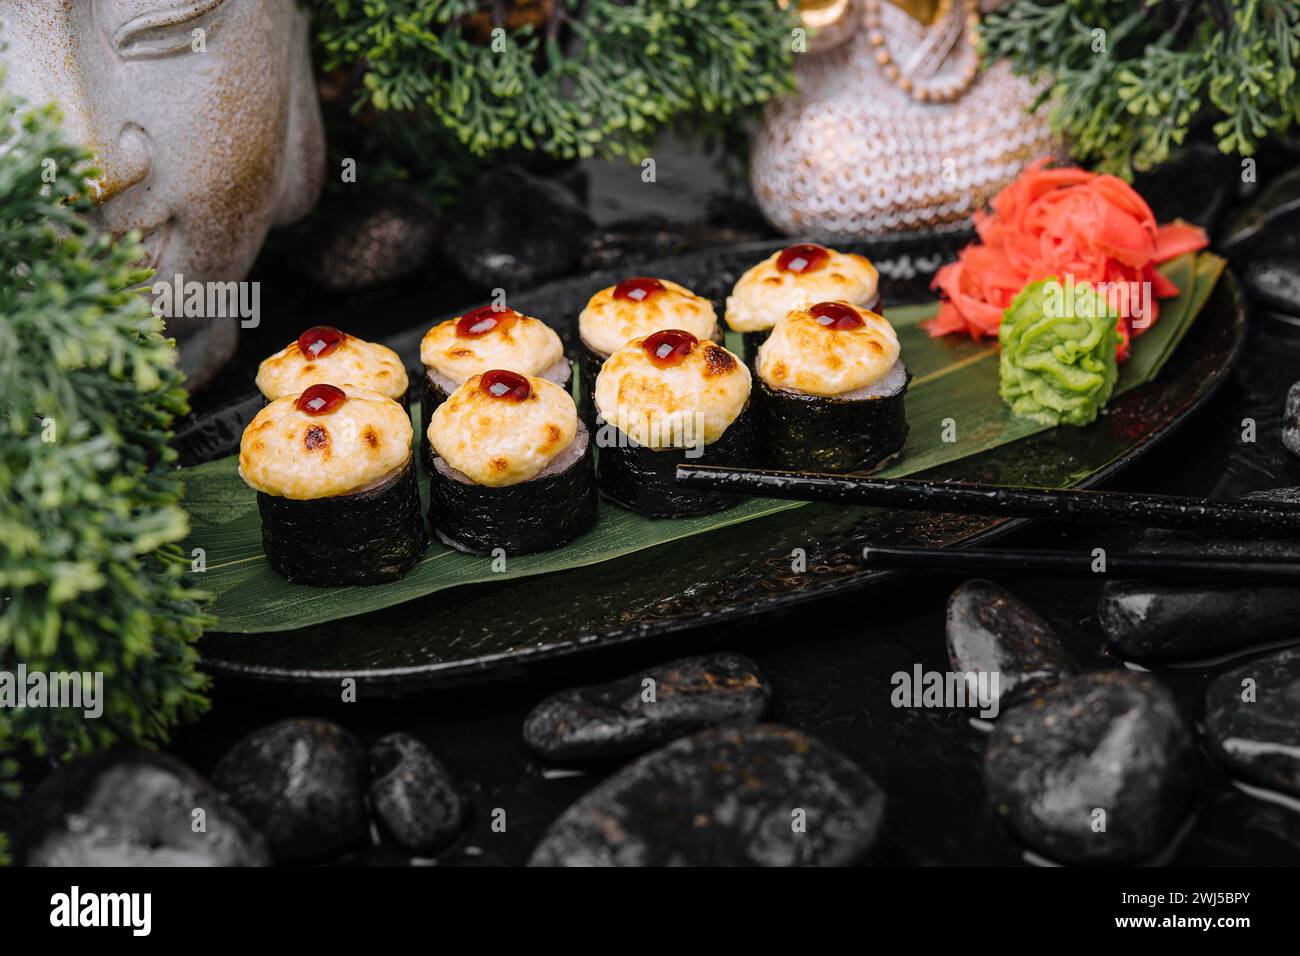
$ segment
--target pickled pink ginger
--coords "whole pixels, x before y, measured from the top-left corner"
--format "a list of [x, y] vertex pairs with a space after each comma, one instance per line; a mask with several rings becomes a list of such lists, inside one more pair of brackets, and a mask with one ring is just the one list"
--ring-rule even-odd
[[974, 222], [979, 238], [960, 251], [958, 260], [939, 269], [931, 286], [941, 291], [940, 313], [925, 326], [933, 337], [963, 331], [975, 338], [997, 335], [1004, 311], [1027, 284], [1054, 275], [1071, 281], [1134, 291], [1133, 296], [1115, 296], [1109, 301], [1118, 303], [1119, 359], [1127, 358], [1132, 337], [1152, 327], [1158, 319], [1158, 299], [1178, 294], [1178, 288], [1154, 268], [1158, 264], [1209, 245], [1203, 229], [1181, 221], [1159, 226], [1148, 204], [1126, 183], [1114, 176], [1097, 174], [1075, 167], [1048, 168], [1046, 158], [1036, 161], [991, 201], [991, 211], [975, 213]]

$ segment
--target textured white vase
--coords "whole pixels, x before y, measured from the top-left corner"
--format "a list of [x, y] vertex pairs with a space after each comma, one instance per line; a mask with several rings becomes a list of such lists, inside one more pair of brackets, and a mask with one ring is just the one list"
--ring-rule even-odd
[[[1000, 62], [979, 73], [956, 102], [920, 102], [889, 76], [871, 34], [884, 32], [899, 63], [910, 60], [929, 43], [931, 32], [899, 6], [883, 2], [879, 31], [869, 30], [861, 20], [839, 46], [798, 55], [795, 61], [798, 92], [769, 103], [753, 144], [750, 176], [756, 199], [769, 222], [782, 233], [846, 240], [911, 231], [959, 228], [968, 225], [971, 217], [1037, 157], [1065, 155], [1063, 145], [1051, 130], [1045, 111], [1027, 112], [1043, 88], [1011, 74], [1009, 64]], [[952, 80], [961, 75], [962, 59], [955, 52], [941, 61], [931, 80]]]
[[[33, 103], [58, 102], [68, 136], [95, 151], [102, 176], [95, 182], [98, 226], [115, 234], [139, 228], [158, 279], [206, 283], [244, 279], [270, 228], [305, 216], [317, 198], [324, 174], [324, 142], [319, 104], [310, 59], [307, 13], [295, 0], [0, 0], [0, 56], [7, 70], [5, 89]], [[191, 389], [206, 383], [234, 353], [240, 326], [237, 316], [168, 318], [168, 332], [177, 338]]]

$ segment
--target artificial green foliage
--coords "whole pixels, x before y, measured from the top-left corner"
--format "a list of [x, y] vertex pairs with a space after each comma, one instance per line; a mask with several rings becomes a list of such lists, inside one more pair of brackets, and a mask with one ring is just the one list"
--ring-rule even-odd
[[103, 715], [94, 720], [70, 708], [32, 707], [0, 710], [0, 745], [60, 759], [123, 741], [163, 741], [174, 723], [197, 715], [207, 706], [194, 645], [206, 620], [198, 595], [182, 579], [188, 565], [177, 544], [189, 530], [173, 453], [167, 445], [174, 416], [185, 413], [187, 401], [173, 346], [138, 289], [149, 273], [137, 267], [144, 253], [135, 235], [116, 245], [87, 224], [90, 153], [65, 143], [54, 107], [25, 109], [14, 99], [0, 96], [0, 434], [0, 671], [103, 672]]
[[980, 31], [986, 53], [1010, 60], [1016, 73], [1033, 77], [1051, 76], [1051, 86], [1044, 99], [1055, 129], [1068, 138], [1077, 157], [1125, 177], [1163, 163], [1198, 123], [1207, 122], [1222, 152], [1249, 156], [1266, 140], [1286, 131], [1300, 116], [1300, 85], [1296, 78], [1300, 56], [1300, 4], [1293, 0], [1016, 0], [984, 19]]
[[[16, 782], [17, 769], [16, 762], [6, 755], [11, 745], [9, 740], [10, 728], [7, 723], [0, 723], [0, 804], [18, 799], [18, 786]], [[0, 867], [9, 865], [11, 861], [9, 857], [6, 834], [0, 831]]]
[[494, 3], [471, 0], [318, 0], [313, 4], [318, 63], [326, 73], [352, 70], [354, 112], [395, 118], [395, 123], [373, 122], [373, 128], [385, 139], [404, 137], [397, 150], [406, 157], [422, 148], [431, 162], [449, 134], [470, 156], [487, 157], [515, 148], [567, 159], [597, 155], [644, 156], [657, 132], [670, 126], [682, 131], [699, 116], [727, 117], [743, 112], [792, 87], [792, 13], [779, 10], [774, 0], [532, 0]]

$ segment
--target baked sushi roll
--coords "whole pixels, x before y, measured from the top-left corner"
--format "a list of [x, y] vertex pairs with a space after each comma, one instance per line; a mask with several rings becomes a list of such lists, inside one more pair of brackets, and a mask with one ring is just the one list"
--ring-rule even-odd
[[738, 502], [736, 496], [681, 488], [676, 481], [676, 466], [687, 462], [739, 466], [753, 464], [753, 435], [750, 410], [751, 375], [749, 369], [725, 347], [682, 330], [668, 329], [633, 340], [614, 352], [605, 362], [595, 383], [595, 404], [602, 423], [597, 430], [598, 476], [602, 492], [611, 500], [647, 517], [671, 517], [704, 514], [721, 510]]
[[346, 383], [381, 394], [400, 403], [407, 402], [408, 376], [401, 358], [390, 348], [349, 335], [331, 326], [315, 326], [303, 332], [297, 340], [261, 362], [256, 377], [256, 385], [268, 401], [297, 396], [310, 386], [322, 383]]
[[779, 321], [792, 311], [822, 301], [842, 301], [879, 312], [878, 273], [871, 261], [860, 255], [840, 252], [814, 243], [799, 243], [776, 252], [744, 273], [736, 283], [726, 301], [725, 322], [730, 329], [744, 334], [744, 358], [752, 365], [759, 347]]
[[427, 545], [412, 449], [413, 428], [407, 411], [389, 396], [353, 386], [317, 383], [296, 396], [277, 398], [259, 412], [245, 430], [240, 445], [239, 474], [257, 493], [264, 549], [270, 565], [289, 582], [319, 586], [374, 584], [398, 579], [417, 563]]
[[547, 379], [496, 369], [469, 377], [432, 413], [426, 436], [434, 457], [430, 475], [429, 523], [443, 543], [470, 553], [491, 554], [498, 549], [511, 556], [547, 550], [564, 545], [589, 530], [595, 522], [598, 504], [590, 437], [567, 390]]
[[422, 393], [422, 410], [426, 424], [436, 407], [469, 378], [492, 369], [509, 369], [529, 377], [540, 377], [567, 389], [571, 379], [571, 366], [564, 354], [562, 342], [554, 330], [539, 320], [506, 308], [489, 305], [476, 308], [459, 317], [442, 322], [430, 329], [422, 339], [420, 353], [426, 371]]
[[580, 413], [590, 429], [595, 427], [594, 384], [604, 362], [613, 352], [628, 342], [664, 329], [681, 329], [701, 340], [722, 341], [722, 335], [712, 303], [671, 280], [646, 277], [634, 277], [602, 290], [592, 296], [579, 316], [579, 347], [578, 364], [581, 390], [579, 404]]
[[846, 302], [821, 302], [804, 309], [797, 309], [778, 322], [757, 352], [757, 415], [768, 464], [776, 468], [825, 472], [852, 472], [869, 470], [901, 450], [908, 431], [903, 398], [911, 376], [901, 360], [899, 343], [894, 329], [884, 317]]
[[[426, 429], [433, 413], [457, 388], [471, 377], [493, 369], [508, 369], [528, 377], [542, 377], [568, 390], [571, 379], [571, 364], [564, 354], [563, 345], [557, 333], [543, 322], [508, 308], [487, 305], [473, 309], [461, 316], [440, 323], [429, 330], [421, 340], [421, 360], [425, 369], [421, 397], [421, 413]], [[434, 456], [426, 440], [423, 445], [423, 462], [427, 472], [432, 469]]]

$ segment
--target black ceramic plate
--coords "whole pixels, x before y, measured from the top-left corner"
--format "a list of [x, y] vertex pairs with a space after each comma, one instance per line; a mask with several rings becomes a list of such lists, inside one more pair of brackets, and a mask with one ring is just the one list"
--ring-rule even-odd
[[[340, 678], [354, 678], [374, 692], [391, 694], [513, 675], [535, 662], [675, 633], [699, 624], [748, 616], [885, 580], [890, 572], [866, 572], [857, 561], [862, 545], [901, 543], [938, 547], [977, 546], [1013, 529], [1019, 522], [960, 515], [812, 505], [587, 568], [457, 588], [376, 613], [294, 631], [265, 634], [210, 634], [199, 644], [206, 668], [217, 674], [338, 692]], [[927, 477], [1018, 485], [1086, 487], [1104, 482], [1168, 435], [1213, 393], [1238, 355], [1244, 335], [1246, 312], [1235, 278], [1225, 273], [1208, 305], [1158, 380], [1117, 398], [1104, 418], [1086, 429], [1059, 428], [934, 470]], [[881, 269], [883, 291], [888, 306], [929, 300], [928, 279], [965, 237], [906, 237], [846, 247], [869, 255]], [[641, 264], [637, 271], [673, 277], [720, 304], [741, 271], [783, 244], [763, 242]], [[624, 270], [557, 282], [511, 298], [511, 306], [552, 320], [570, 347], [575, 343], [577, 314], [592, 292], [628, 275]], [[239, 430], [220, 415], [199, 423], [186, 439], [203, 447], [206, 458], [230, 453], [228, 442]], [[425, 324], [388, 341], [415, 367]], [[807, 570], [793, 573], [791, 553], [797, 547], [806, 551]]]

